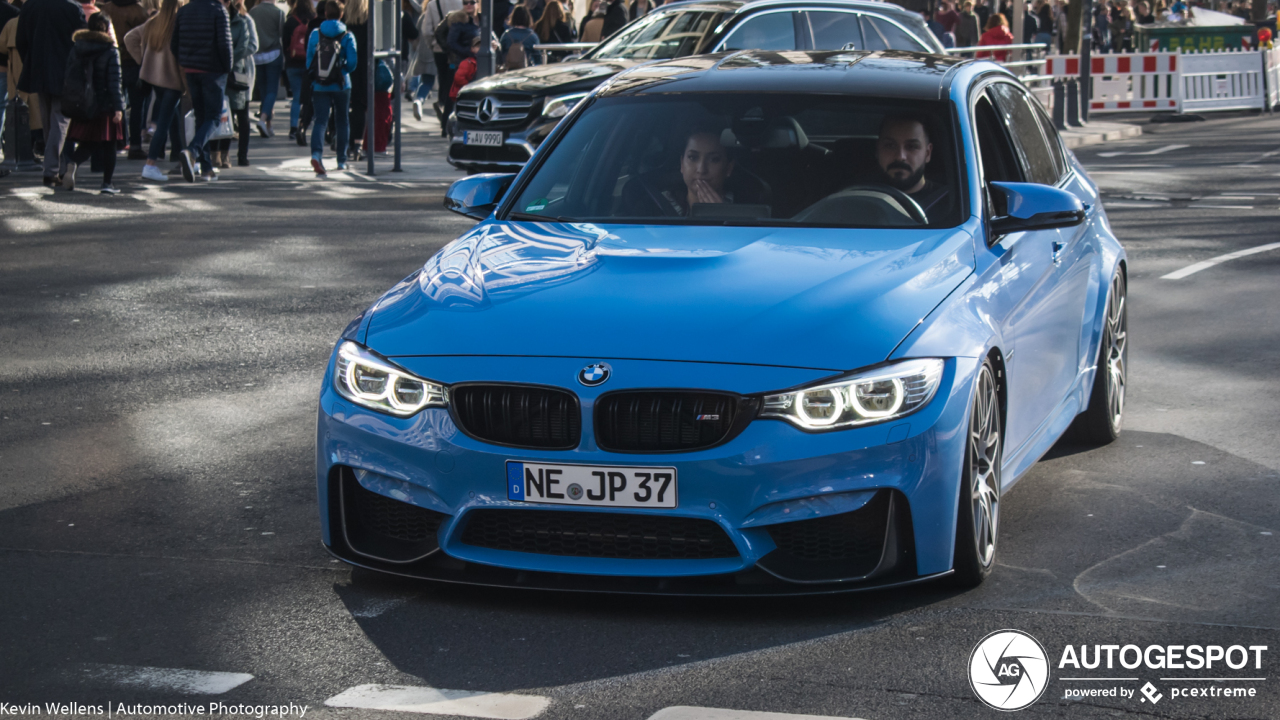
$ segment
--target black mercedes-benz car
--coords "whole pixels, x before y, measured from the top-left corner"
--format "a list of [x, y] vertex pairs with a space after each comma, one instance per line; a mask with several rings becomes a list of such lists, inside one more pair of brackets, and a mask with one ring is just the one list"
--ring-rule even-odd
[[487, 78], [464, 87], [458, 97], [448, 158], [450, 165], [471, 171], [510, 170], [520, 169], [563, 116], [595, 87], [628, 68], [641, 63], [698, 54], [749, 49], [777, 51], [834, 50], [906, 50], [942, 53], [943, 49], [918, 14], [893, 4], [871, 0], [706, 0], [668, 4], [631, 23], [575, 61], [540, 65]]

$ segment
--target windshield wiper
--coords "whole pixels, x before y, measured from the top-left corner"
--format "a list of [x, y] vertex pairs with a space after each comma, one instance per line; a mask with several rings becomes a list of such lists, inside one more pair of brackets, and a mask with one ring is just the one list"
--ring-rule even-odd
[[554, 216], [546, 216], [514, 211], [507, 214], [507, 219], [547, 222], [576, 222], [576, 220]]

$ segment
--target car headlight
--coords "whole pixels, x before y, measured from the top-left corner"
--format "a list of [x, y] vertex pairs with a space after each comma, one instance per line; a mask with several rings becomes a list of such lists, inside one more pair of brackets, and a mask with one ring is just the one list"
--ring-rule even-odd
[[345, 398], [363, 407], [402, 417], [408, 417], [427, 407], [448, 407], [448, 387], [415, 376], [354, 343], [349, 341], [343, 343], [338, 350], [334, 374], [335, 389]]
[[899, 418], [920, 409], [930, 401], [937, 390], [944, 365], [941, 359], [913, 359], [853, 374], [837, 381], [781, 393], [765, 395], [758, 417], [784, 419], [806, 430], [826, 430], [873, 424]]
[[550, 97], [545, 101], [542, 117], [548, 119], [558, 119], [563, 117], [569, 113], [588, 93], [584, 92]]

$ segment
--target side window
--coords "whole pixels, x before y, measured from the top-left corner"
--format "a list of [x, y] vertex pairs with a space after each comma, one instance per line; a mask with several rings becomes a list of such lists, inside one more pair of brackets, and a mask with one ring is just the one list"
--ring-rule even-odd
[[1040, 126], [1037, 114], [1024, 92], [1010, 83], [999, 82], [991, 85], [990, 89], [1020, 152], [1020, 157], [1029, 182], [1056, 186], [1060, 176], [1058, 169]]
[[973, 118], [977, 136], [978, 148], [983, 170], [984, 181], [988, 183], [995, 181], [1010, 182], [1021, 182], [1023, 178], [1014, 155], [1014, 150], [1010, 143], [1000, 116], [988, 96], [984, 93], [975, 101]]
[[928, 52], [930, 50], [924, 44], [913, 35], [892, 22], [878, 17], [868, 15], [863, 18], [864, 22], [868, 22], [879, 32], [887, 47], [879, 49], [888, 49], [918, 51]]
[[796, 13], [786, 12], [763, 13], [751, 17], [734, 29], [722, 45], [721, 49], [728, 51], [749, 49], [783, 51], [797, 49], [794, 19]]
[[1058, 170], [1059, 180], [1070, 172], [1071, 166], [1066, 154], [1060, 135], [1047, 115], [1041, 108], [1036, 108], [1036, 115], [1040, 123], [1042, 131], [1047, 139], [1049, 149]]
[[850, 44], [857, 50], [865, 50], [858, 14], [845, 12], [817, 11], [808, 11], [807, 16], [812, 36], [812, 49], [823, 50], [839, 50]]

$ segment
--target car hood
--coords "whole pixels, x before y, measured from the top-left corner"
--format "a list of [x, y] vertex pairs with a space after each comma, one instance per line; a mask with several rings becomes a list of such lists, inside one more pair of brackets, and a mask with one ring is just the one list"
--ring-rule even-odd
[[369, 315], [364, 340], [370, 348], [386, 356], [476, 355], [651, 359], [801, 367], [841, 371], [884, 361], [901, 340], [973, 271], [973, 240], [968, 230], [892, 230], [603, 225], [487, 221], [440, 250], [425, 266], [388, 292]]
[[557, 91], [569, 92], [592, 89], [609, 78], [635, 65], [639, 61], [623, 60], [603, 60], [545, 64], [497, 74], [469, 84], [461, 92], [461, 96], [480, 95], [503, 91], [511, 91], [541, 94]]

